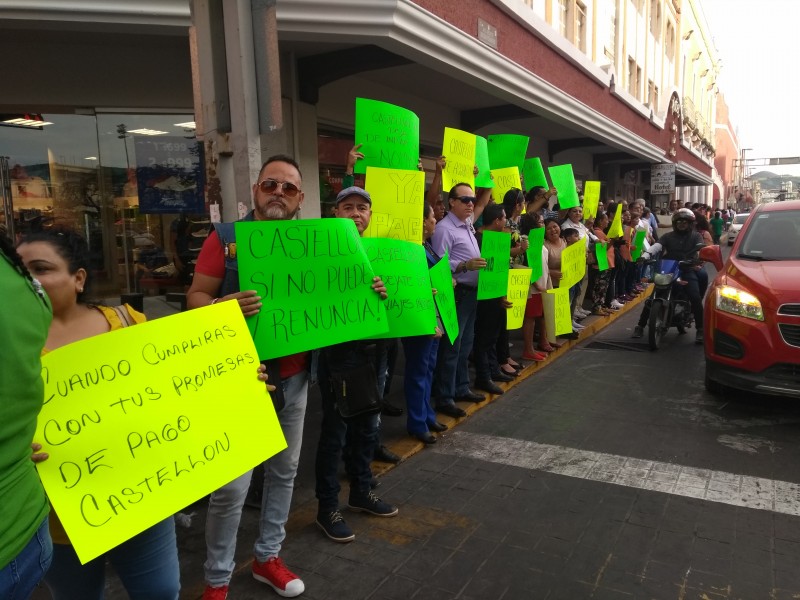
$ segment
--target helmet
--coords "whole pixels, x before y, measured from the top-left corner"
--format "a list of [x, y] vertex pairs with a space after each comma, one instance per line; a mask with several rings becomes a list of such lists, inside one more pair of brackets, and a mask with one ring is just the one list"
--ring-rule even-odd
[[687, 221], [692, 225], [696, 222], [696, 217], [692, 210], [686, 208], [682, 208], [674, 212], [672, 216], [672, 222], [673, 230], [677, 230], [677, 222], [682, 220], [683, 221]]

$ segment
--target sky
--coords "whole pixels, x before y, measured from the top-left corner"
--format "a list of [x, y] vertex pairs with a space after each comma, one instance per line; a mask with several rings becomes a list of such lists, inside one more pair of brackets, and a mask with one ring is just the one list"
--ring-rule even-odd
[[[700, 0], [719, 55], [723, 62], [718, 84], [728, 106], [731, 123], [738, 134], [741, 148], [748, 148], [745, 158], [800, 157], [800, 84], [796, 69], [797, 58], [800, 53], [800, 0]], [[752, 168], [752, 172], [767, 170], [777, 173], [800, 175], [800, 165], [791, 167], [777, 166]]]

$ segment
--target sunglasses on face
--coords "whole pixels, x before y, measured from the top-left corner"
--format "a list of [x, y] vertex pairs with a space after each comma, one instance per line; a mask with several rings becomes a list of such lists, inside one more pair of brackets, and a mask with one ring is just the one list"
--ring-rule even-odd
[[456, 198], [464, 204], [468, 204], [470, 203], [475, 204], [476, 202], [476, 197], [470, 196], [460, 196]]
[[296, 196], [301, 190], [295, 184], [288, 182], [282, 182], [272, 179], [266, 179], [261, 181], [257, 184], [260, 190], [265, 193], [273, 193], [280, 187], [284, 196], [291, 198]]

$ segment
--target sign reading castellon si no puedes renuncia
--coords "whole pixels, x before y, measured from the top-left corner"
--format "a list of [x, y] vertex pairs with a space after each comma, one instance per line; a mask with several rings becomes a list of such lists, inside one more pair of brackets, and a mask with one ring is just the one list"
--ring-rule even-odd
[[669, 194], [675, 192], [675, 179], [676, 167], [674, 163], [651, 164], [651, 194]]

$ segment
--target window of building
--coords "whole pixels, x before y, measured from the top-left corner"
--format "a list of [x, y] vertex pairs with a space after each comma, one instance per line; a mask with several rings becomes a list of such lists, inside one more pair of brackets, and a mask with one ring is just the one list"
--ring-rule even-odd
[[573, 44], [583, 52], [586, 52], [586, 23], [587, 17], [585, 5], [576, 0], [574, 6], [574, 19]]
[[645, 0], [632, 0], [632, 3], [637, 13], [642, 14], [643, 14], [644, 8], [644, 4]]
[[628, 62], [628, 93], [637, 98], [637, 99], [641, 99], [640, 90], [641, 68], [637, 64], [633, 57], [629, 57]]
[[615, 58], [617, 37], [617, 2], [614, 0], [607, 5], [607, 14], [608, 18], [607, 22], [608, 30], [607, 34], [608, 36], [605, 48], [605, 54], [613, 63]]
[[658, 88], [651, 79], [648, 83], [648, 99], [647, 103], [654, 109], [658, 109], [659, 93]]
[[667, 21], [665, 43], [665, 53], [670, 63], [673, 63], [675, 58], [675, 49], [676, 45], [675, 38], [675, 28], [671, 21]]
[[586, 52], [587, 46], [587, 12], [586, 5], [580, 0], [559, 0], [559, 33], [583, 52]]
[[568, 0], [559, 0], [559, 31], [562, 36], [566, 38], [568, 37], [567, 24], [568, 26]]
[[650, 5], [650, 30], [656, 41], [661, 40], [661, 24], [662, 20], [661, 5], [661, 0], [651, 0]]

